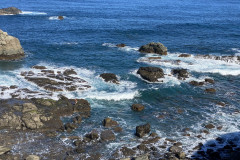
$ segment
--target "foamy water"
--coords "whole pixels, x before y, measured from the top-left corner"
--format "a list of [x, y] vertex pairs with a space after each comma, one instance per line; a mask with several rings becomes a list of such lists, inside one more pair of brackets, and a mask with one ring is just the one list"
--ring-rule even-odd
[[26, 15], [34, 15], [32, 16], [37, 15], [47, 15], [47, 13], [43, 12], [27, 11], [21, 11], [23, 12], [19, 14]]

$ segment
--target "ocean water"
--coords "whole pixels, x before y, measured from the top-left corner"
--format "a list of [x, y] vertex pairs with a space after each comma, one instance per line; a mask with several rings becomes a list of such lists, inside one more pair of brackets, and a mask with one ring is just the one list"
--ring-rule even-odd
[[[139, 143], [134, 136], [135, 126], [150, 122], [153, 131], [158, 133], [163, 139], [156, 146], [161, 145], [166, 137], [182, 142], [185, 151], [191, 150], [200, 142], [204, 143], [221, 135], [239, 131], [240, 89], [240, 64], [235, 61], [229, 62], [211, 59], [200, 59], [196, 58], [197, 53], [202, 55], [209, 54], [219, 56], [229, 55], [240, 56], [240, 0], [234, 0], [180, 0], [163, 1], [149, 0], [120, 0], [45, 0], [39, 1], [27, 0], [23, 1], [19, 0], [12, 1], [0, 0], [0, 8], [15, 6], [24, 12], [19, 15], [12, 15], [0, 16], [0, 28], [19, 39], [26, 53], [26, 58], [20, 61], [8, 62], [0, 62], [0, 86], [17, 85], [22, 88], [39, 91], [45, 93], [46, 91], [24, 80], [19, 74], [23, 71], [29, 71], [33, 65], [43, 65], [50, 69], [57, 70], [63, 70], [67, 68], [74, 68], [80, 77], [86, 80], [93, 88], [80, 92], [61, 92], [69, 98], [86, 98], [90, 102], [93, 109], [91, 117], [83, 122], [82, 126], [77, 129], [73, 134], [83, 135], [95, 128], [102, 130], [101, 121], [108, 116], [118, 121], [125, 131], [118, 135], [118, 140], [105, 146], [107, 148], [106, 157], [110, 155], [113, 150], [124, 145], [134, 146]], [[166, 74], [170, 74], [172, 68], [187, 68], [191, 75], [186, 81], [182, 81], [172, 76], [165, 76], [162, 83], [148, 83], [140, 78], [136, 73], [137, 69], [142, 66], [157, 66], [162, 68]], [[148, 62], [146, 57], [158, 55], [150, 54], [142, 54], [137, 51], [140, 46], [153, 41], [161, 42], [168, 47], [169, 55], [162, 57], [165, 62]], [[120, 80], [120, 85], [105, 83], [99, 78], [99, 74], [107, 72], [115, 73]], [[187, 83], [192, 80], [202, 81], [206, 78], [212, 78], [217, 82], [213, 85], [209, 84], [201, 87], [194, 87]], [[223, 126], [222, 130], [212, 129], [208, 135], [201, 133], [207, 123], [211, 123], [217, 126]], [[146, 109], [139, 113], [133, 112], [129, 107], [134, 103], [140, 103], [145, 105]], [[212, 87], [217, 89], [216, 95], [205, 93], [203, 89]], [[180, 53], [186, 53], [194, 55], [188, 58], [178, 58]], [[183, 128], [192, 128], [189, 132], [191, 136], [183, 136]], [[1, 98], [10, 98], [10, 90], [2, 93]], [[167, 62], [178, 59], [183, 61], [178, 65]], [[119, 43], [125, 43], [127, 47], [119, 48], [114, 46]], [[215, 103], [220, 101], [226, 103], [226, 107], [221, 107]], [[64, 20], [57, 20], [58, 15], [64, 16]], [[16, 152], [21, 152], [21, 147], [17, 147]], [[196, 135], [203, 135], [200, 140]], [[52, 98], [58, 98], [55, 93]], [[189, 152], [188, 157], [194, 152]], [[183, 110], [180, 114], [178, 109]]]

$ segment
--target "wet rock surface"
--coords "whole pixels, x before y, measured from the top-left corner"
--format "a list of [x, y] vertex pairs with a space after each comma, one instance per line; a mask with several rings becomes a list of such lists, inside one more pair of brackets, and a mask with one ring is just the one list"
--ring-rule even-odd
[[0, 15], [14, 15], [22, 13], [23, 12], [19, 9], [15, 7], [7, 7], [9, 8], [4, 8], [0, 9]]
[[150, 125], [148, 122], [147, 124], [141, 125], [136, 127], [136, 136], [140, 137], [141, 138], [145, 135], [150, 133]]
[[137, 74], [138, 74], [144, 79], [150, 82], [158, 82], [159, 77], [160, 78], [164, 78], [164, 73], [162, 69], [157, 67], [140, 67], [138, 71], [137, 70]]
[[131, 107], [132, 110], [135, 111], [140, 111], [144, 110], [145, 107], [141, 104], [133, 104]]
[[104, 79], [105, 82], [111, 82], [117, 84], [119, 84], [119, 81], [116, 75], [112, 73], [104, 73], [99, 76]]
[[180, 68], [178, 69], [174, 69], [172, 70], [172, 74], [177, 76], [178, 78], [179, 79], [184, 80], [189, 77], [189, 73], [188, 73], [187, 69], [184, 69]]
[[[16, 60], [20, 59], [24, 57], [24, 52], [21, 45], [19, 40], [15, 37], [8, 35], [8, 33], [1, 30], [0, 31], [0, 60]], [[0, 13], [1, 15], [1, 11], [0, 9]]]
[[162, 43], [156, 42], [158, 43], [154, 42], [151, 42], [151, 43], [144, 45], [140, 47], [139, 51], [145, 53], [154, 53], [163, 55], [167, 55], [167, 47], [165, 47]]

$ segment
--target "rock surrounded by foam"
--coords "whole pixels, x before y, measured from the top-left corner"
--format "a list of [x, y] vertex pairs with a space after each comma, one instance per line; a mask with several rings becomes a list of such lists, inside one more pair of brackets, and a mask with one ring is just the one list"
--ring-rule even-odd
[[24, 52], [21, 45], [19, 40], [15, 37], [8, 35], [8, 33], [1, 30], [0, 31], [0, 60], [16, 60], [22, 58], [24, 56]]
[[0, 15], [14, 15], [22, 13], [23, 12], [19, 9], [15, 7], [10, 7], [6, 8], [0, 9]]
[[58, 70], [56, 75], [55, 72], [56, 71], [50, 70], [45, 69], [40, 71], [35, 71], [23, 72], [22, 71], [21, 76], [24, 76], [25, 79], [31, 82], [32, 82], [40, 87], [44, 88], [46, 90], [55, 92], [64, 91], [70, 91], [85, 90], [90, 87], [85, 80], [82, 79], [76, 76], [69, 76], [77, 74], [73, 69], [68, 69], [66, 70], [62, 73], [63, 72], [59, 71]]
[[139, 51], [145, 53], [154, 53], [163, 55], [167, 55], [167, 47], [166, 47], [161, 43], [159, 42], [155, 43], [157, 42], [151, 42], [151, 43], [144, 45], [140, 47]]
[[164, 73], [162, 69], [157, 67], [140, 67], [138, 71], [137, 70], [137, 74], [140, 74], [141, 77], [146, 80], [152, 82], [158, 82], [159, 77], [160, 78], [164, 78]]

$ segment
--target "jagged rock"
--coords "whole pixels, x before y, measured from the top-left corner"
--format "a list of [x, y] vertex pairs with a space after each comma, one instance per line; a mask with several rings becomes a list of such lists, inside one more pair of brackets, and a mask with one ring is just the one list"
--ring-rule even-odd
[[178, 153], [182, 152], [182, 148], [174, 145], [173, 146], [169, 148], [169, 151], [173, 153]]
[[16, 60], [20, 59], [24, 57], [24, 52], [20, 43], [18, 39], [15, 37], [8, 35], [7, 32], [2, 32], [4, 31], [0, 30], [0, 60]]
[[177, 57], [191, 57], [191, 55], [189, 54], [181, 54]]
[[102, 131], [100, 136], [101, 140], [106, 141], [112, 141], [116, 139], [115, 135], [114, 134], [111, 130], [106, 130]]
[[155, 53], [163, 55], [167, 55], [167, 47], [165, 47], [162, 43], [156, 42], [158, 43], [152, 42], [151, 43], [144, 45], [140, 47], [139, 51], [145, 53]]
[[71, 132], [78, 127], [77, 126], [77, 125], [73, 123], [68, 123], [64, 125], [65, 129], [67, 132]]
[[141, 104], [133, 104], [131, 107], [132, 110], [136, 111], [140, 111], [144, 110], [145, 107]]
[[136, 136], [140, 137], [141, 138], [146, 134], [150, 133], [150, 125], [148, 122], [147, 124], [141, 125], [136, 127]]
[[127, 46], [126, 45], [122, 43], [120, 44], [115, 45], [120, 48], [123, 47]]
[[25, 103], [24, 102], [22, 111], [23, 113], [33, 111], [37, 111], [38, 109], [34, 104], [30, 103]]
[[216, 91], [216, 89], [212, 88], [209, 88], [205, 89], [205, 92], [211, 93], [215, 93]]
[[137, 146], [138, 149], [144, 152], [149, 152], [151, 150], [147, 148], [145, 144], [141, 144]]
[[72, 69], [66, 69], [63, 73], [63, 75], [67, 76], [72, 75], [72, 74], [77, 75], [76, 71], [75, 71]]
[[122, 147], [120, 150], [125, 157], [129, 156], [133, 156], [136, 152], [135, 151], [131, 149], [126, 147]]
[[40, 157], [35, 155], [30, 155], [26, 157], [26, 160], [40, 160]]
[[189, 73], [188, 73], [187, 69], [173, 69], [172, 72], [173, 75], [177, 75], [178, 79], [184, 80], [189, 77]]
[[204, 85], [204, 82], [203, 82], [192, 81], [188, 83], [192, 85], [195, 86], [200, 86]]
[[45, 66], [32, 66], [32, 68], [37, 69], [43, 70], [48, 68], [45, 67]]
[[14, 15], [22, 13], [23, 12], [19, 9], [15, 7], [7, 7], [9, 8], [4, 8], [0, 9], [0, 15]]
[[40, 117], [41, 115], [35, 112], [27, 112], [23, 115], [22, 120], [24, 124], [25, 124], [26, 128], [31, 129], [37, 129], [42, 127], [43, 126], [43, 122], [42, 124]]
[[138, 71], [137, 70], [137, 74], [140, 74], [141, 77], [146, 80], [152, 82], [157, 82], [159, 78], [164, 78], [164, 73], [162, 69], [157, 67], [140, 67]]
[[110, 82], [114, 83], [119, 84], [119, 82], [116, 75], [112, 73], [104, 73], [99, 76], [104, 79], [105, 82]]
[[107, 119], [106, 117], [103, 121], [103, 126], [108, 127], [112, 127], [118, 125], [118, 123], [110, 118], [108, 117]]
[[213, 79], [207, 78], [206, 77], [205, 82], [207, 82], [213, 84], [215, 83]]
[[99, 136], [97, 130], [93, 129], [95, 130], [90, 131], [92, 132], [84, 136], [92, 140], [95, 140], [99, 138]]
[[0, 156], [12, 150], [11, 149], [11, 148], [6, 147], [2, 146], [0, 146]]
[[21, 129], [22, 125], [22, 121], [20, 116], [18, 116], [11, 112], [3, 114], [0, 118], [0, 127], [8, 127], [16, 129]]

